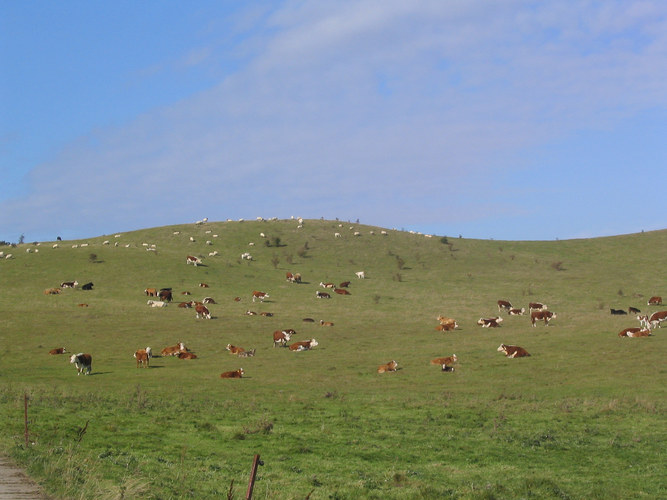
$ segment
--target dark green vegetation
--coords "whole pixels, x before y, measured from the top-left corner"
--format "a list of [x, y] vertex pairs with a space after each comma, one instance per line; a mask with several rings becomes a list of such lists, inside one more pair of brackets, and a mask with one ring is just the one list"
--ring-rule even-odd
[[[72, 248], [72, 242], [0, 249], [14, 253], [16, 259], [0, 261], [0, 337], [4, 351], [0, 368], [0, 450], [14, 457], [55, 496], [66, 498], [225, 498], [233, 479], [234, 498], [244, 498], [253, 455], [259, 453], [266, 464], [259, 469], [254, 498], [310, 499], [525, 498], [665, 498], [665, 485], [665, 328], [648, 338], [618, 338], [619, 330], [639, 323], [631, 316], [611, 316], [608, 308], [652, 310], [645, 304], [650, 295], [666, 295], [667, 231], [587, 240], [517, 242], [435, 238], [359, 225], [339, 227], [337, 222], [307, 220], [300, 229], [295, 221], [213, 223], [159, 228], [89, 239], [89, 248]], [[499, 329], [483, 329], [475, 324], [480, 317], [497, 316], [496, 300], [509, 299], [517, 308], [539, 300], [559, 315], [549, 327], [531, 327], [528, 317], [507, 317]], [[213, 296], [212, 320], [196, 320], [193, 309], [147, 307], [145, 287], [173, 287], [176, 302], [187, 289], [195, 300]], [[154, 358], [149, 369], [136, 369], [133, 351], [150, 345], [156, 353], [179, 340], [195, 351], [199, 359]], [[272, 347], [272, 331], [289, 328], [298, 331], [293, 340], [317, 339], [320, 345], [311, 351], [295, 353]], [[49, 356], [48, 350], [58, 347], [93, 354], [93, 376], [77, 376], [68, 356]], [[316, 300], [319, 281], [351, 281], [350, 295]], [[93, 291], [65, 290], [59, 295], [45, 296], [43, 290], [73, 279], [96, 284]], [[523, 345], [533, 356], [509, 360], [496, 350], [500, 343]], [[457, 353], [456, 372], [444, 373], [428, 360]], [[461, 329], [445, 333], [435, 331], [438, 313], [456, 318]], [[240, 359], [225, 352], [227, 343], [258, 350], [254, 358]], [[29, 395], [30, 444], [26, 449], [23, 432], [23, 397]], [[221, 381], [219, 373], [244, 367], [246, 378]], [[399, 371], [378, 376], [376, 366], [397, 359]], [[204, 256], [204, 268], [185, 264], [187, 254]], [[266, 303], [251, 303], [253, 289], [270, 293]], [[303, 284], [287, 283], [285, 271], [302, 273]], [[304, 317], [335, 322], [332, 328], [301, 322]], [[248, 310], [274, 312], [273, 317], [243, 315]], [[156, 245], [157, 252], [146, 251], [143, 242]], [[357, 279], [354, 273], [363, 269], [368, 279]], [[254, 261], [239, 258], [248, 250]]]

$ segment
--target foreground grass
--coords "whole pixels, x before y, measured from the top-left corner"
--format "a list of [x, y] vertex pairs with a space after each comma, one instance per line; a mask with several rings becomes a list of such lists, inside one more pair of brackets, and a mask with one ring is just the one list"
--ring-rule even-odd
[[[499, 242], [432, 238], [391, 231], [386, 238], [362, 225], [363, 236], [333, 239], [338, 223], [310, 220], [299, 231], [291, 221], [211, 224], [204, 227], [159, 228], [123, 235], [118, 241], [132, 243], [130, 248], [100, 245], [106, 237], [91, 239], [88, 249], [40, 247], [39, 254], [16, 253], [16, 260], [0, 264], [6, 290], [0, 298], [0, 337], [7, 350], [0, 367], [0, 447], [22, 463], [56, 496], [67, 498], [225, 498], [233, 479], [236, 499], [244, 496], [253, 453], [263, 456], [254, 498], [510, 498], [664, 498], [665, 341], [659, 330], [650, 339], [618, 339], [616, 333], [636, 320], [609, 316], [609, 308], [645, 307], [645, 296], [664, 293], [664, 275], [667, 231], [602, 239], [552, 242]], [[146, 308], [143, 288], [167, 286], [216, 299], [212, 321], [196, 321], [192, 310]], [[496, 299], [507, 298], [519, 307], [533, 300], [545, 301], [559, 316], [550, 327], [531, 328], [526, 317], [506, 318], [502, 328], [487, 331], [474, 324], [479, 317], [497, 315]], [[150, 344], [156, 351], [181, 339], [200, 356], [192, 362], [157, 357], [148, 371], [135, 369], [132, 351]], [[270, 347], [272, 330], [295, 327], [298, 340], [315, 337], [321, 344], [312, 352], [294, 353]], [[46, 355], [48, 349], [61, 346], [94, 354], [93, 377], [76, 377], [66, 358]], [[324, 301], [313, 298], [318, 282], [352, 280], [351, 295]], [[95, 291], [69, 290], [59, 296], [43, 296], [42, 290], [69, 279], [95, 282]], [[533, 356], [510, 361], [495, 351], [500, 342], [524, 345]], [[444, 334], [433, 331], [437, 313], [457, 317], [462, 329]], [[460, 360], [455, 373], [442, 373], [429, 359], [456, 352]], [[242, 360], [225, 353], [227, 342], [258, 350], [256, 357]], [[213, 248], [221, 253], [196, 269], [184, 263], [186, 254], [206, 255]], [[30, 444], [26, 449], [23, 434], [23, 397], [29, 394]], [[399, 361], [399, 372], [378, 376], [374, 367], [391, 359]], [[220, 371], [244, 367], [247, 379], [220, 381]], [[271, 300], [254, 305], [248, 297], [253, 289], [270, 291]], [[284, 281], [285, 270], [301, 272], [306, 283], [297, 286]], [[303, 316], [335, 321], [334, 329], [301, 322]], [[264, 246], [258, 232], [280, 236], [282, 246]], [[274, 312], [273, 318], [244, 316], [246, 309]], [[238, 258], [253, 240], [253, 263]], [[212, 246], [204, 246], [206, 228], [219, 235]], [[141, 242], [156, 243], [158, 254], [144, 251]], [[354, 271], [364, 269], [369, 279], [354, 281]], [[211, 285], [205, 292], [197, 289], [200, 280]]]

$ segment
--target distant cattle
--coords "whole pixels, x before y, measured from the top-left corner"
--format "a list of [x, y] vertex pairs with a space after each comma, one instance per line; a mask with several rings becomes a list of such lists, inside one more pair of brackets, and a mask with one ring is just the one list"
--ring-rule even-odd
[[618, 337], [631, 337], [650, 336], [651, 333], [650, 329], [642, 327], [630, 327], [632, 328], [627, 328], [618, 333]]
[[662, 305], [662, 297], [660, 296], [652, 296], [648, 301], [647, 305]]
[[79, 283], [75, 280], [76, 281], [70, 281], [62, 282], [60, 286], [62, 288], [75, 288], [77, 287]]
[[512, 358], [525, 357], [530, 356], [530, 354], [523, 348], [519, 346], [501, 344], [496, 351], [503, 352], [508, 358]]
[[294, 343], [289, 346], [289, 350], [296, 352], [300, 351], [309, 350], [320, 344], [314, 339], [310, 339], [310, 340], [298, 342]]
[[326, 292], [316, 291], [316, 298], [320, 299], [324, 298], [325, 299], [330, 299], [331, 297], [331, 295], [330, 294]]
[[548, 326], [549, 322], [557, 317], [556, 313], [546, 310], [540, 310], [531, 312], [531, 323], [534, 328], [538, 321], [544, 321], [545, 326]]
[[88, 291], [93, 290], [94, 285], [92, 282], [88, 282], [82, 286], [82, 290], [84, 290]]
[[241, 357], [247, 358], [248, 357], [252, 357], [255, 355], [256, 349], [255, 348], [245, 351], [239, 353], [238, 356]]
[[192, 307], [192, 303], [190, 302], [180, 302], [178, 305], [179, 308], [190, 308]]
[[457, 362], [458, 359], [455, 353], [451, 356], [443, 357], [436, 358], [431, 360], [430, 363], [432, 365], [437, 365], [442, 367], [443, 371], [450, 371], [444, 369], [447, 367], [452, 367], [451, 371], [453, 371], [452, 365]]
[[258, 314], [254, 311], [248, 310], [243, 314], [250, 316], [254, 316]]
[[494, 328], [499, 327], [501, 322], [503, 322], [503, 318], [501, 317], [496, 317], [492, 318], [480, 318], [476, 323], [484, 328]]
[[541, 303], [537, 302], [532, 302], [530, 303], [529, 304], [529, 310], [530, 312], [535, 311], [540, 311], [545, 310], [548, 308], [546, 304]]
[[80, 303], [76, 305], [79, 307], [88, 307], [90, 306], [86, 303]]
[[345, 289], [339, 288], [334, 288], [334, 292], [340, 295], [351, 295], [349, 291]]
[[301, 283], [302, 278], [300, 273], [296, 273], [292, 274], [291, 272], [287, 272], [286, 275], [286, 280], [293, 283]]
[[221, 373], [220, 378], [225, 378], [229, 379], [238, 378], [242, 378], [245, 372], [244, 372], [243, 368], [240, 368], [234, 371], [230, 371]]
[[204, 303], [202, 304], [216, 304], [215, 300], [213, 298], [209, 297], [205, 297], [202, 302]]
[[292, 335], [286, 331], [282, 330], [277, 330], [273, 332], [273, 346], [275, 347], [279, 345], [282, 346], [286, 346], [286, 343], [290, 341]]
[[360, 279], [365, 279], [365, 272], [363, 271], [360, 271], [355, 273], [355, 275]]
[[63, 347], [59, 348], [51, 349], [49, 352], [50, 355], [56, 355], [63, 354], [67, 352], [65, 348], [66, 347]]
[[510, 308], [508, 312], [509, 315], [523, 315], [525, 312], [525, 308], [517, 309], [519, 308]]
[[241, 347], [235, 346], [231, 344], [227, 344], [226, 348], [229, 352], [229, 353], [233, 355], [237, 355], [245, 351], [245, 349]]
[[195, 256], [191, 256], [189, 254], [186, 258], [186, 264], [193, 264], [196, 268], [198, 265], [202, 265], [202, 260], [199, 258]]
[[638, 314], [641, 312], [640, 309], [630, 306], [628, 309], [628, 313], [631, 314]]
[[177, 357], [180, 359], [197, 359], [197, 355], [191, 352], [184, 351], [177, 353]]
[[312, 318], [303, 318], [302, 321], [305, 322], [314, 322], [316, 321]]
[[196, 318], [199, 319], [201, 318], [206, 319], [211, 319], [211, 315], [207, 307], [202, 304], [198, 304], [195, 306], [196, 312]]
[[167, 302], [171, 302], [173, 299], [172, 293], [171, 289], [161, 289], [158, 293], [158, 298], [163, 301]]
[[272, 317], [275, 315], [271, 312], [260, 312], [260, 315], [264, 317]]
[[320, 326], [324, 326], [333, 327], [334, 325], [334, 323], [330, 321], [328, 321], [320, 320]]
[[667, 319], [667, 311], [660, 311], [652, 314], [648, 319], [648, 323], [652, 329], [656, 327], [661, 328], [661, 323]]
[[381, 365], [377, 368], [377, 373], [395, 372], [398, 366], [397, 361], [393, 360], [385, 364]]
[[177, 356], [181, 352], [187, 352], [187, 348], [185, 346], [183, 342], [178, 342], [176, 345], [163, 348], [161, 352], [161, 356]]
[[92, 357], [90, 354], [82, 353], [73, 354], [70, 359], [70, 364], [75, 364], [77, 371], [77, 375], [83, 374], [86, 375], [90, 375], [92, 368]]
[[453, 323], [446, 323], [440, 324], [435, 327], [435, 330], [440, 331], [451, 331], [457, 328], [458, 324], [455, 322]]
[[507, 311], [511, 310], [513, 306], [512, 305], [509, 301], [503, 300], [498, 300], [497, 302], [499, 313], [503, 310]]
[[206, 283], [199, 283], [198, 286], [202, 288], [209, 288], [209, 285]]
[[350, 281], [344, 281], [339, 284], [339, 288], [345, 288], [349, 287], [350, 283]]
[[254, 303], [256, 299], [258, 299], [262, 302], [263, 302], [265, 298], [269, 298], [269, 294], [265, 292], [257, 291], [253, 291], [252, 294], [252, 299]]
[[139, 349], [133, 355], [136, 360], [137, 368], [142, 367], [148, 368], [150, 358], [148, 349]]
[[157, 308], [167, 307], [167, 302], [154, 300], [148, 300], [147, 303], [150, 307]]
[[625, 315], [627, 314], [625, 310], [615, 309], [611, 308], [610, 311], [611, 315]]
[[452, 330], [459, 327], [455, 319], [441, 315], [440, 314], [437, 318], [441, 326], [446, 328], [440, 328], [436, 327], [436, 330], [447, 331]]
[[156, 288], [146, 288], [145, 291], [144, 291], [147, 296], [156, 297], [158, 292]]
[[44, 290], [44, 294], [47, 295], [56, 295], [61, 293], [61, 289], [59, 288], [49, 288]]
[[324, 288], [335, 288], [335, 284], [330, 282], [325, 282], [327, 283], [320, 282], [319, 285], [320, 286]]

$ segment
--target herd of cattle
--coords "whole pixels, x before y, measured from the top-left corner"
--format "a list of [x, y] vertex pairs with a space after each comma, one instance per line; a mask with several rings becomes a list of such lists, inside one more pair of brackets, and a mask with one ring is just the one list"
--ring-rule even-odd
[[[641, 310], [631, 306], [626, 314], [625, 310], [611, 309], [611, 315], [637, 314], [636, 318], [640, 323], [639, 327], [629, 327], [622, 330], [617, 336], [622, 337], [647, 337], [667, 319], [667, 310], [641, 315]], [[292, 329], [273, 331], [273, 347], [284, 347], [293, 352], [308, 351], [319, 345], [315, 338], [291, 343], [291, 338], [297, 333]], [[556, 313], [549, 310], [546, 304], [531, 301], [528, 305], [528, 313], [533, 328], [541, 321], [545, 326], [558, 317]], [[174, 300], [172, 288], [147, 288], [143, 291], [148, 298], [147, 305], [151, 307], [163, 308]], [[179, 308], [195, 308], [196, 319], [211, 319], [212, 317], [207, 305], [217, 303], [210, 297], [206, 297], [201, 301], [190, 300], [177, 303]], [[159, 352], [161, 357], [171, 356], [186, 360], [198, 359], [196, 355], [180, 341], [174, 345], [166, 347]], [[90, 375], [92, 368], [92, 356], [87, 353], [71, 354], [70, 363], [75, 365], [78, 374]], [[496, 349], [510, 359], [531, 356], [522, 346], [503, 344]], [[136, 350], [133, 355], [137, 368], [148, 368], [153, 355], [151, 347]], [[508, 300], [497, 300], [498, 313], [505, 313], [509, 316], [525, 316], [526, 308], [516, 308]], [[440, 366], [443, 372], [452, 372], [459, 357], [454, 354], [450, 356], [431, 359], [430, 364]], [[351, 281], [344, 281], [338, 284], [330, 282], [320, 282], [319, 287], [330, 290], [339, 295], [351, 295], [349, 289]], [[435, 329], [441, 331], [451, 331], [460, 327], [455, 319], [440, 315]], [[484, 328], [499, 328], [504, 320], [500, 314], [494, 317], [480, 317], [476, 324]], [[256, 348], [248, 349], [228, 344], [226, 350], [232, 355], [243, 358], [255, 356]], [[76, 288], [79, 284], [77, 280], [63, 282], [57, 287], [44, 289], [44, 295], [58, 295], [66, 288]], [[396, 359], [377, 367], [377, 373], [395, 372], [399, 369]], [[221, 373], [220, 378], [242, 378], [246, 372], [241, 367], [236, 370]], [[251, 295], [252, 302], [263, 302], [271, 296], [266, 292], [254, 290]], [[286, 281], [293, 283], [302, 283], [302, 276], [298, 273], [286, 272]], [[196, 267], [204, 264], [199, 257], [188, 255], [185, 263]], [[317, 289], [314, 296], [318, 299], [331, 299], [331, 293]], [[648, 306], [662, 305], [662, 297], [655, 296], [648, 300]], [[50, 350], [49, 355], [63, 354], [67, 352], [65, 347]], [[94, 285], [90, 282], [81, 286], [82, 290], [92, 290]], [[320, 320], [320, 326], [334, 326], [333, 322]], [[364, 271], [354, 273], [359, 280], [366, 277]], [[314, 322], [313, 318], [303, 318], [304, 322]], [[207, 283], [200, 283], [199, 287], [208, 288]], [[254, 311], [246, 311], [246, 315], [256, 315]], [[260, 313], [265, 316], [272, 316], [272, 313]], [[184, 296], [191, 292], [182, 292]], [[242, 300], [237, 296], [236, 301]]]

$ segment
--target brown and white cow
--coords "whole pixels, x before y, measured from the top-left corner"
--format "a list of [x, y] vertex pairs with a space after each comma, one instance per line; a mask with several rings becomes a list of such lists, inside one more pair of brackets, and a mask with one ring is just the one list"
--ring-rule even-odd
[[166, 302], [171, 302], [173, 299], [172, 290], [170, 289], [161, 289], [158, 293], [158, 298], [163, 301]]
[[635, 338], [640, 337], [647, 337], [652, 336], [652, 333], [650, 329], [642, 329], [637, 332], [631, 332], [626, 336]]
[[190, 308], [192, 307], [192, 303], [188, 301], [189, 302], [182, 302], [178, 304], [178, 307], [181, 308]]
[[260, 316], [267, 317], [273, 317], [274, 315], [274, 313], [270, 312], [260, 312]]
[[458, 324], [456, 322], [452, 323], [446, 323], [437, 325], [435, 328], [436, 331], [451, 331], [457, 328]]
[[512, 305], [509, 301], [503, 300], [498, 300], [497, 302], [499, 313], [503, 310], [507, 311], [511, 310], [513, 306]]
[[320, 320], [320, 326], [334, 327], [334, 323], [330, 321], [328, 321]]
[[537, 321], [544, 321], [545, 326], [548, 326], [550, 320], [557, 318], [557, 314], [551, 311], [545, 310], [539, 310], [537, 311], [531, 311], [531, 323], [533, 327], [537, 327], [536, 326]]
[[64, 346], [60, 348], [56, 348], [49, 351], [49, 354], [52, 355], [56, 355], [63, 354], [67, 352]]
[[441, 325], [454, 325], [458, 326], [456, 320], [452, 318], [441, 315], [440, 314], [437, 318], [437, 319]]
[[147, 296], [156, 297], [157, 297], [157, 293], [158, 293], [156, 288], [146, 288], [145, 291], [144, 291]]
[[509, 315], [524, 315], [525, 311], [525, 308], [517, 309], [519, 308], [510, 308], [508, 312]]
[[451, 367], [451, 371], [454, 371], [452, 365], [458, 361], [456, 354], [451, 355], [453, 356], [441, 357], [430, 360], [430, 365], [437, 365], [442, 367], [443, 371], [450, 371], [450, 370], [445, 370], [445, 367]]
[[648, 301], [647, 305], [662, 305], [662, 297], [660, 296], [652, 296]]
[[492, 318], [480, 318], [476, 323], [484, 328], [494, 328], [499, 327], [501, 322], [503, 322], [503, 318], [501, 317], [496, 317]]
[[262, 302], [263, 302], [265, 298], [269, 298], [269, 294], [265, 292], [257, 291], [253, 291], [252, 294], [252, 299], [254, 303], [256, 299], [258, 299]]
[[276, 345], [286, 346], [286, 343], [290, 341], [291, 337], [290, 333], [284, 330], [277, 330], [273, 332], [273, 339], [274, 347], [278, 346]]
[[62, 282], [60, 286], [62, 288], [76, 288], [79, 284], [77, 280], [73, 281]]
[[147, 302], [147, 305], [154, 308], [162, 308], [167, 306], [167, 302], [164, 301], [152, 300], [149, 299]]
[[47, 295], [56, 295], [61, 293], [61, 288], [49, 288], [44, 290], [44, 294]]
[[226, 349], [227, 350], [228, 350], [230, 354], [239, 356], [240, 353], [245, 351], [245, 349], [241, 347], [235, 346], [231, 344], [227, 344]]
[[240, 368], [234, 371], [230, 371], [221, 373], [220, 378], [225, 378], [229, 379], [236, 378], [242, 378], [245, 372], [244, 372], [243, 368]]
[[395, 372], [397, 369], [398, 365], [396, 361], [395, 360], [391, 360], [391, 361], [385, 364], [381, 365], [377, 368], [377, 373]]
[[188, 351], [183, 342], [178, 342], [176, 345], [163, 348], [161, 352], [161, 356], [178, 356], [179, 353]]
[[339, 288], [348, 288], [350, 284], [350, 281], [344, 281], [339, 284]]
[[207, 307], [202, 304], [198, 304], [195, 306], [196, 312], [196, 318], [199, 319], [201, 318], [206, 319], [211, 319], [211, 315], [210, 312]]
[[652, 313], [648, 319], [648, 323], [651, 329], [656, 327], [661, 328], [661, 323], [667, 319], [667, 311], [659, 311], [659, 312]]
[[348, 290], [340, 288], [334, 288], [334, 292], [340, 295], [351, 295], [351, 294]]
[[202, 263], [201, 259], [195, 256], [188, 255], [186, 258], [186, 264], [193, 264], [196, 268], [198, 265], [202, 265]]
[[179, 359], [197, 359], [197, 355], [191, 352], [183, 351], [181, 352], [179, 352], [177, 356], [178, 356]]
[[542, 311], [548, 309], [548, 306], [545, 304], [537, 302], [533, 302], [529, 303], [529, 310], [530, 312], [535, 311]]
[[289, 346], [290, 351], [298, 352], [311, 349], [320, 344], [314, 339], [310, 339], [310, 340], [298, 342], [294, 343]]
[[90, 375], [92, 368], [92, 355], [85, 353], [79, 353], [77, 354], [73, 354], [70, 359], [70, 364], [75, 364], [77, 371], [77, 375], [84, 373], [84, 375]]
[[136, 360], [137, 368], [142, 367], [142, 366], [148, 368], [149, 366], [149, 360], [150, 358], [148, 349], [140, 349], [135, 352], [133, 356]]
[[325, 283], [321, 282], [320, 281], [319, 286], [320, 286], [324, 288], [331, 288], [331, 289], [335, 288], [335, 284], [330, 282]]
[[202, 302], [204, 303], [202, 304], [217, 304], [217, 303], [213, 298], [209, 297], [205, 297]]
[[330, 299], [331, 297], [331, 295], [330, 294], [326, 292], [316, 291], [316, 298], [320, 299], [324, 298], [325, 299]]
[[509, 358], [514, 358], [530, 356], [530, 354], [523, 348], [519, 346], [501, 344], [496, 351], [502, 352]]

